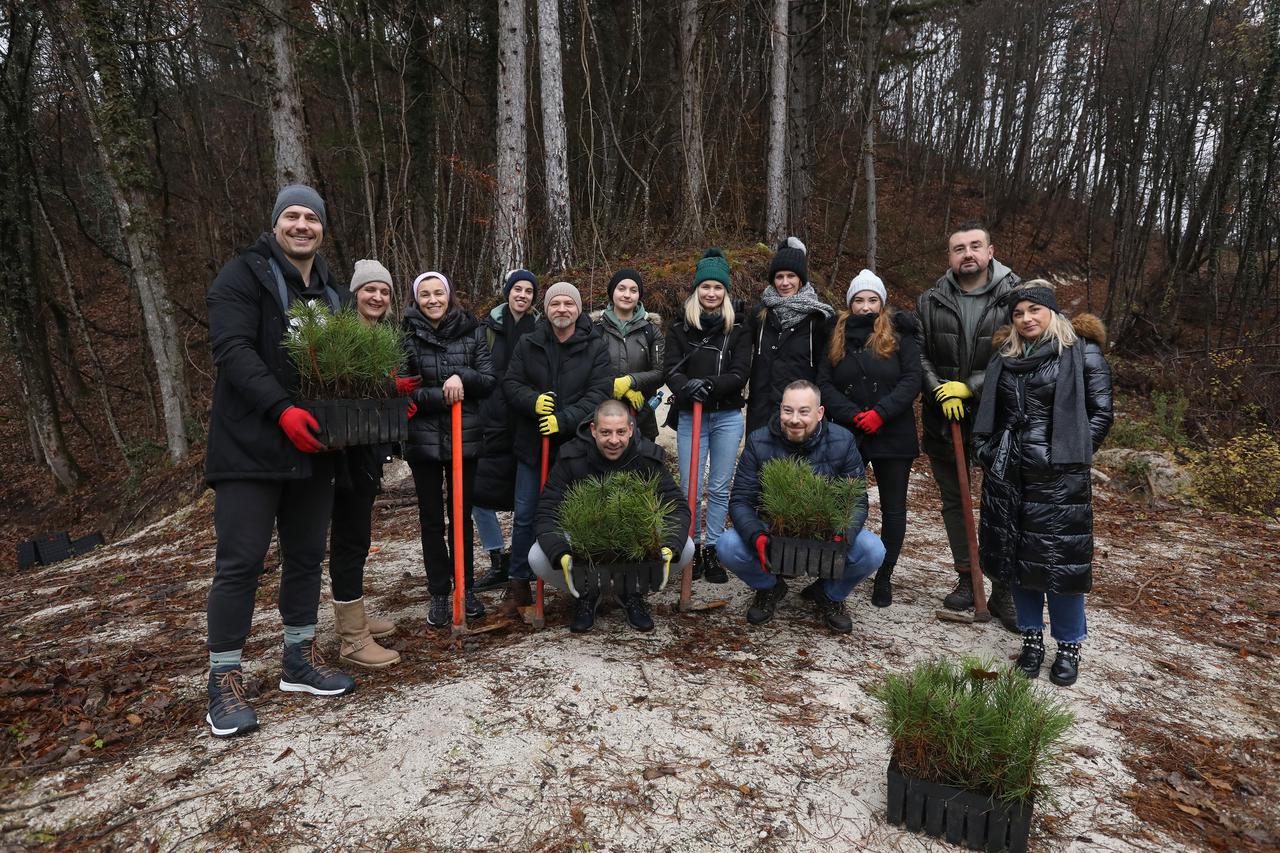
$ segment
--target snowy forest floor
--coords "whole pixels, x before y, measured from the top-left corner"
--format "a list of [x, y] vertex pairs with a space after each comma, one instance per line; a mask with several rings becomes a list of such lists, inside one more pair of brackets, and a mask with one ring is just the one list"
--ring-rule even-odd
[[[654, 633], [637, 635], [614, 610], [587, 635], [568, 634], [566, 600], [550, 596], [547, 628], [539, 632], [511, 621], [458, 647], [424, 623], [427, 597], [410, 482], [393, 483], [378, 508], [366, 582], [370, 610], [396, 619], [403, 664], [379, 673], [355, 672], [360, 688], [349, 697], [326, 701], [277, 691], [280, 629], [274, 606], [279, 570], [265, 574], [245, 663], [263, 728], [247, 738], [217, 741], [205, 726], [205, 598], [213, 566], [212, 494], [127, 539], [85, 557], [5, 579], [10, 592], [0, 605], [5, 644], [0, 660], [0, 849], [34, 846], [167, 849], [332, 848], [475, 850], [944, 850], [950, 846], [885, 823], [887, 743], [866, 690], [885, 674], [937, 655], [973, 653], [1007, 661], [1019, 642], [997, 625], [967, 626], [936, 621], [933, 611], [953, 580], [934, 485], [920, 463], [912, 478], [908, 539], [895, 576], [894, 607], [874, 609], [863, 586], [849, 599], [855, 632], [833, 637], [793, 592], [770, 625], [750, 628], [743, 617], [750, 596], [743, 584], [695, 585], [696, 600], [729, 599], [724, 608], [677, 615], [675, 588], [656, 597]], [[1038, 685], [1067, 699], [1076, 716], [1051, 803], [1037, 803], [1032, 844], [1038, 850], [1275, 849], [1280, 842], [1280, 596], [1274, 582], [1277, 528], [1271, 523], [1148, 504], [1100, 489], [1096, 499], [1097, 567], [1080, 682], [1070, 690]], [[326, 588], [318, 629], [327, 655], [337, 657]], [[486, 594], [492, 624], [499, 595]]]

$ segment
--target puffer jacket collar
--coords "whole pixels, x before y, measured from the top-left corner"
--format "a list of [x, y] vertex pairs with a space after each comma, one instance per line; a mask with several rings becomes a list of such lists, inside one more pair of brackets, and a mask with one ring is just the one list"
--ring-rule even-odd
[[477, 328], [478, 323], [471, 314], [457, 307], [451, 307], [441, 320], [439, 326], [435, 326], [426, 318], [417, 305], [410, 305], [404, 311], [404, 328], [417, 338], [427, 343], [437, 346], [445, 346], [447, 342], [467, 334]]
[[827, 423], [825, 419], [819, 421], [814, 431], [802, 442], [798, 444], [791, 441], [786, 435], [781, 426], [780, 415], [775, 414], [770, 420], [768, 427], [771, 435], [793, 456], [809, 457], [822, 442], [827, 429]]

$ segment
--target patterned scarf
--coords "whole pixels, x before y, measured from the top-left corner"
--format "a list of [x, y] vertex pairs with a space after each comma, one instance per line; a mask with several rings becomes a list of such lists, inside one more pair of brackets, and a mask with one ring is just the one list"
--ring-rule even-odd
[[820, 312], [824, 317], [829, 319], [835, 316], [835, 310], [829, 305], [821, 301], [811, 283], [806, 283], [798, 292], [788, 297], [780, 296], [772, 284], [768, 285], [763, 293], [761, 301], [773, 314], [782, 329], [789, 329], [814, 312]]

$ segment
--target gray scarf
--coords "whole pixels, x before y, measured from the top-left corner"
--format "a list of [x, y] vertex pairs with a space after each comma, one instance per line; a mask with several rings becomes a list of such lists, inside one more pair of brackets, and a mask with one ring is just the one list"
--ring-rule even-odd
[[780, 296], [772, 284], [768, 285], [763, 293], [761, 301], [773, 313], [782, 329], [789, 329], [814, 312], [821, 312], [827, 319], [835, 316], [834, 309], [819, 299], [811, 283], [806, 283], [797, 293], [788, 297]]

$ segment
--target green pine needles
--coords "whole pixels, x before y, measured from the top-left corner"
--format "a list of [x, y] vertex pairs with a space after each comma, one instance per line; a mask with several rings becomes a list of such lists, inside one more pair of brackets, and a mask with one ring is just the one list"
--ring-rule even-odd
[[930, 782], [946, 784], [990, 795], [1007, 802], [1024, 800], [1047, 789], [1046, 775], [1060, 755], [1058, 746], [1075, 719], [1063, 701], [1036, 690], [1030, 681], [1011, 668], [995, 669], [994, 661], [967, 657], [962, 661], [942, 660], [920, 663], [908, 674], [889, 675], [869, 692], [882, 706], [882, 721], [892, 741], [893, 756], [902, 774]]
[[391, 324], [367, 323], [350, 307], [333, 314], [323, 301], [300, 301], [294, 303], [288, 312], [290, 325], [282, 343], [299, 372], [301, 397], [305, 399], [367, 399], [391, 396], [395, 391], [389, 377], [402, 365], [403, 357], [400, 333]]
[[830, 478], [817, 474], [807, 460], [790, 458], [776, 458], [765, 462], [760, 471], [761, 511], [774, 535], [828, 541], [836, 534], [844, 535], [854, 508], [866, 493], [866, 479]]
[[574, 483], [567, 491], [559, 509], [560, 528], [569, 542], [575, 558], [585, 559], [594, 564], [628, 563], [656, 559], [663, 544], [665, 518], [673, 508], [673, 503], [660, 499], [657, 475], [645, 477], [633, 471], [619, 471], [597, 478], [587, 478]]

